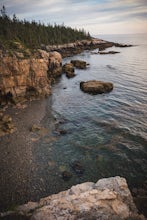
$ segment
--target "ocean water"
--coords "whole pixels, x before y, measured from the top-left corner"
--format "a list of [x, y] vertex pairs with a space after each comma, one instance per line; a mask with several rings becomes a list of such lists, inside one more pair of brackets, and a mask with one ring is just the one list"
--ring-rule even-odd
[[[133, 44], [133, 47], [123, 48], [108, 48], [107, 50], [113, 50], [121, 52], [113, 55], [104, 55], [92, 54], [91, 51], [86, 51], [76, 56], [64, 59], [62, 63], [70, 62], [71, 59], [79, 59], [84, 60], [91, 65], [85, 70], [80, 70], [76, 69], [76, 77], [69, 79], [64, 75], [59, 80], [53, 87], [52, 95], [47, 104], [51, 109], [51, 113], [57, 123], [58, 129], [66, 131], [64, 135], [59, 136], [51, 145], [41, 142], [35, 149], [36, 161], [40, 168], [38, 177], [44, 180], [43, 189], [44, 187], [44, 194], [51, 194], [66, 189], [75, 184], [87, 181], [96, 181], [101, 178], [119, 175], [126, 178], [130, 187], [139, 186], [147, 179], [147, 86], [147, 35], [112, 35], [110, 36], [98, 36], [99, 38], [111, 41], [129, 44]], [[92, 79], [113, 82], [114, 88], [112, 92], [106, 94], [96, 95], [90, 95], [82, 92], [79, 85], [81, 81], [92, 80]], [[79, 161], [85, 172], [80, 176], [75, 173], [71, 166], [74, 161]], [[72, 178], [66, 182], [62, 179], [62, 173], [64, 170], [68, 171], [72, 174]], [[43, 123], [47, 126], [51, 122], [46, 118]]]
[[[107, 51], [112, 50], [118, 51], [121, 53], [104, 55], [92, 54], [91, 51], [85, 51], [78, 55], [64, 59], [63, 63], [69, 62], [73, 59], [79, 59], [84, 60], [90, 64], [86, 70], [80, 70], [76, 69], [74, 78], [69, 79], [63, 74], [61, 78], [53, 85], [52, 94], [46, 101], [47, 107], [45, 116], [41, 122], [41, 126], [50, 129], [50, 133], [36, 138], [36, 136], [31, 139], [27, 138], [27, 149], [20, 146], [21, 140], [17, 143], [17, 139], [19, 135], [15, 137], [15, 133], [9, 139], [3, 138], [1, 147], [5, 147], [4, 154], [8, 147], [7, 154], [3, 157], [8, 161], [2, 163], [1, 172], [2, 177], [1, 186], [1, 207], [9, 207], [14, 204], [18, 204], [26, 202], [30, 200], [35, 201], [43, 197], [69, 188], [73, 185], [87, 181], [96, 181], [101, 178], [119, 175], [126, 178], [130, 188], [136, 187], [140, 187], [147, 178], [147, 35], [109, 35], [105, 36], [96, 36], [110, 41], [134, 45], [133, 47], [123, 48], [108, 48]], [[83, 93], [80, 89], [80, 82], [94, 79], [111, 82], [115, 85], [112, 92], [106, 94], [94, 95]], [[40, 110], [39, 100], [34, 109], [32, 104], [26, 109], [17, 114], [16, 117], [19, 118], [18, 123], [23, 124], [23, 120], [27, 119], [32, 112]], [[83, 172], [80, 176], [73, 170], [72, 165], [76, 160], [81, 164]], [[69, 181], [63, 181], [62, 174], [63, 171], [68, 171], [72, 176]], [[11, 157], [11, 153], [15, 161], [7, 160], [8, 155]], [[20, 131], [25, 139], [25, 127], [24, 134]], [[19, 148], [18, 152], [14, 150]], [[62, 134], [58, 133], [62, 130]], [[22, 155], [18, 153], [22, 151]], [[23, 159], [21, 163], [21, 155]]]

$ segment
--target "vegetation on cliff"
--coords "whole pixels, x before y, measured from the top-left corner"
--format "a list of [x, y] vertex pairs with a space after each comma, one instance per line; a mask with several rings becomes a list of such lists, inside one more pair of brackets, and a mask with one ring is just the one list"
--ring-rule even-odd
[[9, 48], [15, 47], [15, 44], [12, 44], [16, 41], [21, 43], [26, 46], [30, 48], [39, 48], [41, 44], [49, 45], [60, 44], [68, 43], [73, 42], [77, 40], [89, 39], [91, 38], [89, 33], [87, 33], [82, 29], [83, 30], [72, 29], [71, 27], [67, 27], [63, 25], [58, 25], [56, 24], [52, 25], [50, 24], [46, 25], [42, 23], [34, 21], [30, 22], [25, 20], [19, 20], [14, 13], [13, 18], [11, 18], [7, 15], [6, 10], [4, 5], [2, 9], [1, 9], [0, 20], [0, 47], [4, 47]]

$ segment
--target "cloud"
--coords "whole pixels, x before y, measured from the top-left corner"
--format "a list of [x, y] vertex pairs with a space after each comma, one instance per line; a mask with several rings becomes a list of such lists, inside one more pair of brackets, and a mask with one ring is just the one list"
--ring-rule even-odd
[[60, 24], [64, 22], [65, 24], [70, 26], [79, 28], [84, 27], [87, 31], [94, 32], [98, 31], [102, 25], [109, 31], [108, 26], [114, 28], [116, 33], [118, 29], [119, 25], [125, 27], [125, 25], [129, 24], [129, 27], [132, 27], [132, 32], [136, 32], [135, 31], [135, 25], [141, 24], [141, 20], [144, 25], [141, 25], [143, 32], [147, 31], [146, 23], [147, 19], [147, 5], [146, 0], [85, 0], [41, 0], [43, 1], [37, 0], [0, 0], [0, 6], [5, 5], [8, 12], [11, 15], [15, 13], [20, 19], [35, 20], [39, 21], [39, 20], [45, 23], [53, 23], [55, 22]]

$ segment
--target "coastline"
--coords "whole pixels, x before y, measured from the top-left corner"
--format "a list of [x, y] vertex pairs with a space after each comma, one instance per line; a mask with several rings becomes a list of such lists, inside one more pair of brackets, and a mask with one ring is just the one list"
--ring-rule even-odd
[[133, 45], [130, 45], [118, 43], [108, 41], [96, 38], [92, 38], [91, 40], [84, 40], [78, 41], [71, 43], [69, 43], [61, 45], [43, 45], [42, 44], [41, 49], [48, 51], [48, 52], [55, 51], [59, 52], [62, 56], [64, 58], [68, 57], [73, 56], [80, 53], [85, 50], [90, 50], [99, 49], [99, 51], [105, 50], [107, 48], [115, 46], [116, 47], [130, 47]]
[[[122, 44], [110, 42], [95, 38], [90, 39], [92, 40], [83, 40], [72, 43], [60, 45], [56, 45], [48, 46], [42, 45], [42, 49], [36, 50], [32, 55], [28, 51], [28, 57], [24, 56], [26, 52], [23, 47], [19, 42], [17, 49], [22, 48], [22, 52], [13, 51], [10, 56], [9, 51], [0, 50], [1, 61], [0, 62], [0, 103], [1, 107], [0, 114], [0, 136], [13, 133], [15, 129], [11, 118], [5, 117], [3, 110], [3, 106], [4, 108], [11, 104], [12, 106], [24, 102], [28, 100], [34, 100], [51, 95], [51, 89], [52, 85], [56, 80], [59, 77], [64, 73], [64, 69], [62, 67], [62, 58], [73, 56], [80, 53], [85, 50], [92, 50], [97, 48], [99, 50], [98, 54], [105, 54], [105, 52], [100, 52], [108, 48], [113, 46], [118, 47], [129, 47], [133, 45]], [[108, 53], [117, 53], [115, 52], [111, 51]]]
[[[26, 119], [25, 122], [27, 126], [28, 131], [26, 132], [30, 134], [30, 132], [28, 128], [34, 123], [40, 123], [41, 120], [45, 114], [45, 101], [43, 101], [43, 105], [42, 103], [40, 111], [37, 111], [37, 116], [34, 115], [34, 113], [36, 110], [37, 104], [35, 108], [34, 106], [34, 111], [31, 112], [33, 113], [29, 113], [33, 115], [34, 119], [36, 119], [35, 121], [31, 120], [27, 121]], [[24, 146], [25, 147], [24, 152], [21, 152], [25, 155], [26, 154], [27, 156], [27, 159], [28, 157], [31, 161], [31, 151], [30, 154], [29, 153], [29, 152], [28, 153], [29, 155], [27, 155], [26, 152], [27, 151], [30, 151], [28, 149], [32, 149], [29, 147], [31, 146], [29, 142], [30, 141], [26, 139], [24, 134], [23, 131], [22, 129], [22, 137], [21, 134], [19, 138], [20, 142], [19, 142], [20, 144], [22, 140], [24, 140], [23, 142], [24, 144], [27, 143], [29, 144]], [[27, 160], [26, 162], [28, 165], [27, 169], [26, 170], [30, 169], [29, 168], [29, 163]], [[20, 109], [20, 114], [22, 114], [22, 112]], [[21, 149], [20, 147], [18, 151], [22, 150]], [[71, 57], [75, 52], [72, 54], [71, 52]], [[64, 54], [64, 50], [62, 47], [63, 52]], [[37, 101], [33, 101], [32, 103], [36, 102]], [[14, 137], [13, 141], [13, 143], [15, 139], [16, 140]], [[84, 48], [88, 48], [87, 46]], [[40, 118], [38, 121], [38, 117]], [[20, 135], [17, 133], [18, 136], [17, 137]], [[12, 165], [12, 169], [14, 168]], [[23, 117], [23, 115], [20, 116]], [[25, 128], [24, 124], [22, 127], [24, 126]], [[17, 156], [20, 157], [20, 155]], [[95, 46], [97, 47], [96, 44]], [[29, 104], [28, 107], [29, 109]], [[69, 56], [69, 53], [68, 54]], [[40, 106], [39, 107], [40, 109]], [[28, 125], [29, 125], [31, 125], [29, 126]], [[21, 127], [20, 128], [21, 130]], [[16, 148], [15, 149], [16, 151]], [[10, 158], [11, 160], [11, 157]], [[29, 174], [30, 176], [30, 173]]]

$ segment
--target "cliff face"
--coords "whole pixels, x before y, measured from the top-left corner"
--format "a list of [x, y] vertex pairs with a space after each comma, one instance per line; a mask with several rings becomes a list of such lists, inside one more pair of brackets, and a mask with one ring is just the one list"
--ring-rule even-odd
[[51, 91], [51, 83], [53, 79], [60, 75], [62, 70], [62, 59], [61, 55], [57, 52], [51, 52], [49, 53], [42, 50], [38, 50], [34, 55], [24, 59], [24, 55], [19, 53], [10, 56], [7, 54], [3, 55], [1, 52], [0, 65], [0, 104], [6, 103], [10, 101], [15, 102], [19, 101], [24, 98], [27, 98], [50, 95]]
[[120, 219], [118, 220], [145, 220], [145, 218], [137, 213], [137, 210], [133, 202], [133, 200], [125, 179], [120, 177], [112, 177], [110, 178], [100, 179], [96, 184], [92, 182], [83, 183], [75, 186], [72, 186], [69, 190], [58, 193], [42, 199], [38, 202], [30, 202], [24, 205], [17, 207], [16, 212], [3, 213], [1, 216], [7, 216], [9, 214], [14, 217], [27, 217], [27, 219], [36, 220], [53, 220], [57, 219], [64, 220], [92, 220], [96, 219], [107, 220], [109, 219], [114, 220]]

